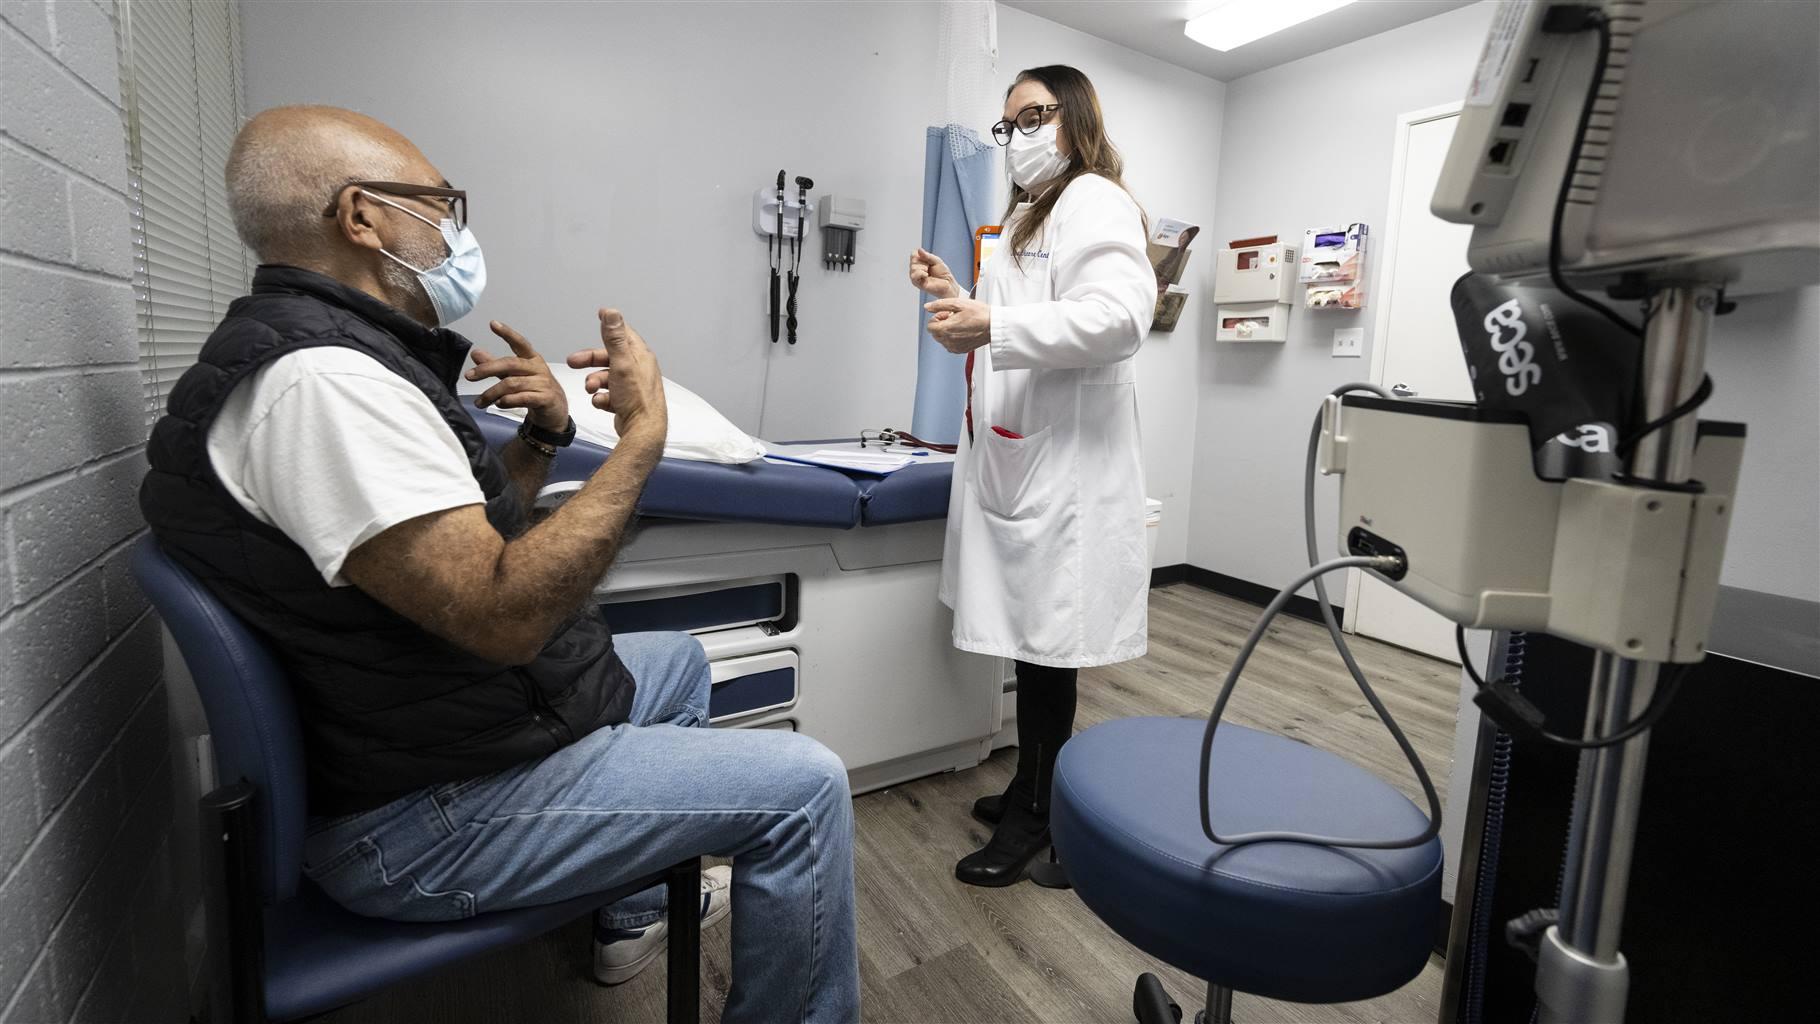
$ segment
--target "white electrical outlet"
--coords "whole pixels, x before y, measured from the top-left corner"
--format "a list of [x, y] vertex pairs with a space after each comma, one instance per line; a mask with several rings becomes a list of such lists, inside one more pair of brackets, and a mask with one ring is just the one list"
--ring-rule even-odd
[[1363, 327], [1335, 329], [1333, 336], [1333, 358], [1356, 358], [1362, 355]]

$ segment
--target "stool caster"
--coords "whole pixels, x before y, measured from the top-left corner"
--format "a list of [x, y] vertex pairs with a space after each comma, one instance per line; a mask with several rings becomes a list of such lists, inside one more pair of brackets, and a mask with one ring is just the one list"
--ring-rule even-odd
[[[1182, 1008], [1170, 999], [1160, 980], [1153, 973], [1141, 974], [1135, 987], [1133, 1011], [1138, 1024], [1180, 1024], [1183, 1018]], [[1211, 983], [1208, 987], [1206, 1009], [1196, 1014], [1195, 1024], [1231, 1024], [1232, 990]]]
[[1183, 1016], [1180, 1006], [1171, 1001], [1160, 980], [1153, 973], [1143, 973], [1137, 981], [1134, 993], [1133, 1011], [1138, 1024], [1179, 1024]]

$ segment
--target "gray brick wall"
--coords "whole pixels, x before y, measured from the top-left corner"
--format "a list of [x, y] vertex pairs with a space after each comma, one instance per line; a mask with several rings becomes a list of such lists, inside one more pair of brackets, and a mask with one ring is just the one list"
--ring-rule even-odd
[[173, 753], [161, 630], [127, 568], [129, 546], [142, 526], [134, 499], [143, 468], [143, 423], [134, 316], [127, 170], [113, 6], [96, 0], [0, 0], [0, 436], [8, 439], [0, 470], [0, 1024], [81, 1021], [177, 1022], [186, 1018], [187, 985], [177, 851], [190, 849], [173, 830], [175, 779], [188, 773]]

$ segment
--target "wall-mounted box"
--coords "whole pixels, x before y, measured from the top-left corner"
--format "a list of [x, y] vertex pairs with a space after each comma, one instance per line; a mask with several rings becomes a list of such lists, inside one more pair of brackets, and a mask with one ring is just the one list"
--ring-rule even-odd
[[1288, 323], [1292, 305], [1285, 302], [1267, 301], [1263, 302], [1223, 304], [1217, 307], [1216, 342], [1283, 342], [1287, 340]]
[[1296, 247], [1278, 243], [1224, 249], [1218, 252], [1215, 276], [1215, 303], [1222, 305], [1233, 303], [1289, 303], [1295, 301], [1294, 287], [1297, 252]]
[[1299, 278], [1302, 283], [1350, 283], [1362, 279], [1368, 227], [1360, 222], [1342, 226], [1311, 228], [1306, 232], [1300, 263]]
[[1304, 305], [1310, 309], [1358, 309], [1363, 307], [1365, 295], [1365, 260], [1368, 226], [1361, 222], [1346, 225], [1308, 229], [1305, 236], [1298, 277], [1305, 286]]

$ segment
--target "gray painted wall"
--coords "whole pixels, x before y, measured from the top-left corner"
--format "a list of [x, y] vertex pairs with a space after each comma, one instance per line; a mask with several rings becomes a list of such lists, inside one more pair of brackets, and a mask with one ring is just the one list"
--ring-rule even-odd
[[[926, 81], [935, 58], [936, 26], [916, 5], [473, 3], [441, 6], [429, 19], [413, 4], [362, 4], [358, 31], [349, 31], [348, 8], [334, 4], [279, 2], [242, 5], [248, 110], [295, 102], [325, 102], [367, 112], [406, 133], [470, 197], [473, 226], [488, 255], [489, 285], [477, 312], [459, 326], [477, 340], [491, 317], [511, 323], [550, 353], [598, 344], [595, 308], [617, 304], [649, 340], [669, 376], [704, 396], [743, 428], [775, 437], [820, 436], [908, 421], [914, 368], [915, 305], [902, 280], [900, 253], [920, 234], [923, 128], [930, 114]], [[780, 166], [868, 204], [855, 271], [839, 275], [820, 269], [818, 232], [804, 261], [801, 342], [795, 349], [768, 341], [768, 250], [752, 227], [751, 196], [772, 183]]]
[[0, 371], [0, 430], [18, 441], [0, 464], [0, 860], [0, 1021], [124, 1020], [179, 1021], [188, 1017], [182, 917], [173, 852], [173, 769], [158, 623], [127, 569], [129, 546], [142, 527], [135, 498], [143, 463], [143, 412], [133, 300], [126, 155], [112, 7], [87, 0], [0, 2]]
[[[1461, 99], [1490, 21], [1492, 5], [1482, 2], [1228, 83], [1214, 241], [1276, 232], [1292, 239], [1316, 223], [1363, 221], [1378, 229], [1384, 224], [1396, 116]], [[1322, 394], [1338, 384], [1369, 376], [1374, 326], [1370, 307], [1355, 314], [1296, 309], [1287, 344], [1210, 345], [1202, 358], [1189, 562], [1275, 588], [1306, 566], [1301, 531], [1301, 479], [1307, 431]], [[1726, 584], [1810, 599], [1820, 598], [1820, 550], [1816, 522], [1820, 495], [1820, 290], [1743, 300], [1737, 314], [1717, 322], [1709, 364], [1718, 389], [1706, 415], [1747, 420], [1752, 429], [1724, 574]], [[1337, 326], [1362, 326], [1367, 333], [1364, 359], [1332, 359], [1331, 332]], [[1333, 523], [1335, 486], [1324, 480], [1320, 485], [1320, 523]], [[1374, 285], [1384, 268], [1381, 257], [1370, 264]]]
[[[1214, 242], [1274, 233], [1299, 245], [1302, 232], [1316, 224], [1361, 221], [1377, 229], [1384, 223], [1396, 116], [1461, 98], [1491, 18], [1488, 3], [1447, 13], [1228, 83], [1223, 151], [1217, 186]], [[1374, 324], [1368, 307], [1356, 312], [1293, 310], [1287, 343], [1209, 344], [1201, 365], [1189, 561], [1196, 566], [1278, 588], [1306, 565], [1302, 536], [1302, 477], [1307, 431], [1323, 394], [1338, 384], [1369, 377]], [[1363, 327], [1367, 335], [1364, 358], [1333, 359], [1330, 352], [1335, 327]], [[1325, 480], [1319, 486], [1319, 522], [1332, 523], [1335, 488]], [[1367, 263], [1375, 279], [1382, 259]]]

